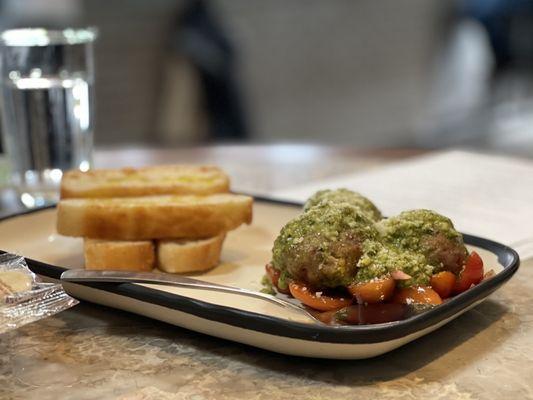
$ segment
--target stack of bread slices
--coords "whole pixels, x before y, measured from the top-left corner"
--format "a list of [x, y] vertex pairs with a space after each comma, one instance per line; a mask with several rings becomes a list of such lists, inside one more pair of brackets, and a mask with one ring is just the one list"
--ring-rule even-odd
[[169, 273], [181, 273], [207, 270], [218, 264], [223, 242], [228, 231], [235, 229], [244, 223], [252, 223], [252, 197], [229, 193], [229, 180], [226, 174], [217, 167], [176, 165], [134, 169], [130, 168], [113, 170], [70, 171], [64, 174], [61, 185], [61, 199], [58, 205], [57, 230], [59, 234], [84, 238], [84, 249], [85, 265], [86, 269], [147, 271], [157, 268]]

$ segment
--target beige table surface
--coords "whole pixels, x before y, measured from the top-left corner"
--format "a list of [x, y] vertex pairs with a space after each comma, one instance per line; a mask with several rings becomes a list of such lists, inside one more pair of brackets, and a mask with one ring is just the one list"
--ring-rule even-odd
[[[193, 400], [216, 399], [451, 399], [533, 399], [533, 262], [524, 262], [516, 276], [487, 301], [435, 332], [388, 354], [370, 360], [354, 361], [317, 360], [285, 356], [214, 338], [120, 311], [84, 303], [58, 315], [0, 336], [0, 399], [189, 399]], [[364, 153], [351, 149], [283, 145], [279, 146], [231, 146], [162, 150], [133, 148], [118, 150], [109, 149], [96, 152], [96, 166], [144, 165], [184, 162], [221, 164], [232, 176], [235, 190], [250, 191], [281, 188], [334, 174], [375, 167], [399, 158], [413, 156], [414, 152], [404, 151]]]

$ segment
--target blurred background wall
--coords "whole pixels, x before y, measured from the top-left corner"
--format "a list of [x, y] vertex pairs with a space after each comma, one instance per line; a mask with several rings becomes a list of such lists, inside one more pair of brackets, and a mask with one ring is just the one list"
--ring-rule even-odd
[[518, 152], [533, 152], [533, 2], [528, 0], [465, 0], [461, 1], [411, 0], [354, 1], [348, 0], [294, 0], [289, 2], [278, 0], [190, 0], [2, 0], [0, 4], [0, 24], [3, 29], [24, 26], [62, 27], [92, 25], [99, 28], [100, 36], [96, 46], [96, 121], [95, 136], [97, 145], [130, 143], [175, 144], [216, 141], [313, 141], [369, 147], [437, 147], [467, 144]]

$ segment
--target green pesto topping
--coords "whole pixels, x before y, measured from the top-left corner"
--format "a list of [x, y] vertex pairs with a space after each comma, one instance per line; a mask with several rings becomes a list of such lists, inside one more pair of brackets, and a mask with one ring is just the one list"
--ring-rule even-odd
[[278, 285], [279, 289], [283, 290], [287, 290], [290, 281], [290, 277], [287, 272], [286, 270], [280, 272], [280, 275], [278, 279]]
[[335, 312], [333, 319], [333, 324], [341, 322], [346, 322], [348, 319], [348, 309], [349, 308], [345, 307]]
[[378, 208], [368, 199], [358, 193], [345, 189], [339, 189], [335, 190], [322, 190], [317, 192], [307, 200], [304, 206], [304, 212], [320, 204], [323, 205], [330, 206], [342, 203], [346, 203], [355, 207], [359, 208], [361, 212], [365, 214], [371, 221], [378, 221], [383, 218]]
[[263, 293], [274, 295], [276, 294], [276, 292], [272, 283], [270, 279], [267, 275], [264, 275], [261, 281], [261, 284], [263, 287], [260, 291]]
[[334, 287], [348, 284], [355, 276], [357, 260], [360, 254], [359, 246], [364, 240], [377, 238], [378, 234], [372, 222], [358, 208], [345, 204], [341, 204], [331, 207], [320, 207], [311, 209], [287, 223], [274, 243], [272, 263], [275, 268], [286, 273], [288, 278], [303, 280], [318, 287]]
[[372, 241], [368, 240], [363, 243], [363, 253], [357, 264], [358, 268], [356, 279], [357, 282], [365, 282], [388, 275], [394, 271], [402, 271], [413, 278], [401, 282], [405, 287], [416, 285], [427, 285], [434, 271], [434, 267], [428, 264], [427, 260], [423, 254], [409, 251], [403, 251], [391, 246], [384, 245], [377, 241]]
[[439, 234], [450, 240], [457, 241], [462, 243], [462, 235], [456, 231], [450, 219], [430, 210], [421, 209], [402, 212], [398, 216], [382, 220], [377, 224], [377, 228], [382, 236], [384, 243], [390, 244], [402, 249], [414, 251], [424, 251], [423, 245], [424, 245], [423, 237], [429, 235], [434, 235]]
[[398, 281], [398, 285], [405, 287], [416, 285], [428, 285], [432, 274], [444, 269], [456, 273], [462, 266], [467, 253], [461, 234], [457, 232], [449, 219], [430, 210], [416, 210], [404, 212], [393, 218], [375, 221], [359, 207], [336, 198], [334, 194], [353, 193], [342, 189], [337, 191], [323, 191], [316, 194], [306, 204], [306, 212], [292, 220], [283, 228], [274, 243], [272, 258], [272, 263], [281, 273], [279, 286], [286, 285], [288, 280], [292, 279], [306, 283], [316, 289], [346, 286], [354, 282], [364, 282], [390, 275], [393, 271], [401, 271], [410, 276], [410, 279]]

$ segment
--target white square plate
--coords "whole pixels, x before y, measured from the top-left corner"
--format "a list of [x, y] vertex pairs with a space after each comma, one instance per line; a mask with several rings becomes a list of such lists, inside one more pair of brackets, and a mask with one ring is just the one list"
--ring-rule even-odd
[[[373, 325], [333, 326], [311, 323], [297, 314], [265, 301], [231, 294], [148, 284], [114, 283], [82, 284], [64, 283], [65, 290], [77, 298], [143, 315], [196, 331], [281, 353], [311, 357], [357, 359], [377, 356], [401, 346], [440, 327], [481, 302], [515, 273], [519, 265], [519, 258], [516, 252], [508, 247], [479, 237], [464, 235], [466, 244], [480, 253], [486, 266], [496, 271], [496, 276], [487, 280], [431, 310], [401, 321]], [[300, 208], [292, 204], [256, 198], [253, 224], [233, 231], [227, 237], [222, 256], [222, 263], [212, 270], [194, 277], [207, 281], [254, 290], [261, 290], [260, 281], [264, 272], [264, 265], [269, 261], [272, 244], [280, 229], [286, 222], [300, 212]], [[34, 272], [48, 279], [57, 280], [65, 269], [83, 268], [83, 239], [62, 237], [55, 230], [56, 208], [47, 208], [9, 217], [0, 221], [0, 241], [2, 250], [23, 255]]]

